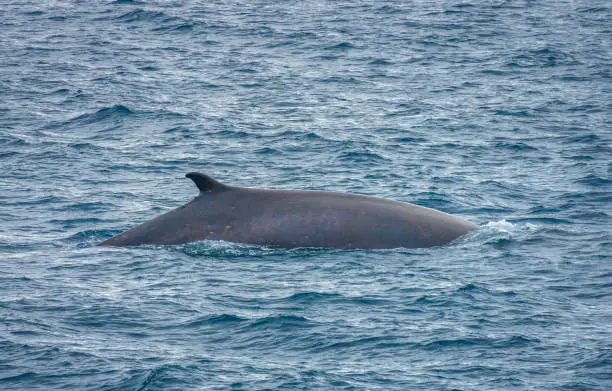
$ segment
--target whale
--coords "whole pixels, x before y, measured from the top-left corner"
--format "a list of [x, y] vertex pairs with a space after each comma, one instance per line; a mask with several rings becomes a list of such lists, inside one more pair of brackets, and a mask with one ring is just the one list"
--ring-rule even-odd
[[340, 249], [426, 248], [446, 245], [475, 230], [475, 225], [459, 217], [429, 208], [409, 203], [358, 194], [322, 191], [267, 189], [236, 187], [224, 184], [203, 173], [191, 172], [185, 176], [193, 181], [200, 193], [186, 204], [143, 223], [100, 243], [105, 246], [170, 245], [206, 240], [217, 240], [245, 244], [291, 248], [312, 247]]

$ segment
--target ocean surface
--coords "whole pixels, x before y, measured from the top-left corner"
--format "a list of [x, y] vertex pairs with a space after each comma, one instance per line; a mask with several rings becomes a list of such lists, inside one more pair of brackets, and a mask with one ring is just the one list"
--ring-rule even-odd
[[[470, 0], [456, 1], [65, 1], [1, 0], [0, 17], [0, 390], [612, 390], [612, 4], [609, 0], [539, 1]], [[199, 170], [226, 184], [249, 187], [353, 192], [415, 203], [464, 217], [480, 226], [477, 231], [449, 246], [427, 249], [358, 250], [286, 249], [207, 241], [176, 246], [98, 247], [99, 242], [191, 200], [198, 192], [184, 173]]]

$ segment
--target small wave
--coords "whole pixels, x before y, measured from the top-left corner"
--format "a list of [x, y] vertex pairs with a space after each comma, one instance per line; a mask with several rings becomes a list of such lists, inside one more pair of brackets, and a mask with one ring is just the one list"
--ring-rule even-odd
[[70, 242], [75, 242], [80, 244], [84, 246], [92, 246], [102, 241], [123, 232], [119, 230], [84, 230], [76, 233], [63, 240]]
[[[497, 232], [506, 233], [514, 233], [523, 231], [525, 227], [522, 227], [517, 224], [515, 224], [504, 219], [501, 220], [487, 223], [484, 227], [492, 230]], [[534, 226], [529, 226], [530, 229], [535, 228]]]
[[180, 21], [182, 22], [158, 27], [152, 29], [152, 31], [157, 32], [174, 32], [181, 33], [192, 30], [197, 26], [197, 23], [189, 21]]
[[144, 329], [149, 326], [148, 322], [141, 314], [121, 305], [115, 305], [105, 302], [104, 305], [96, 305], [84, 307], [80, 307], [71, 311], [72, 315], [70, 319], [66, 319], [66, 324], [70, 327], [101, 328], [106, 328], [115, 329], [120, 332], [123, 332], [132, 336], [139, 335], [146, 335], [134, 330], [139, 330]]
[[391, 118], [395, 117], [416, 116], [417, 116], [423, 113], [423, 108], [421, 107], [409, 107], [404, 105], [404, 107], [399, 106], [401, 107], [399, 109], [391, 111], [385, 114], [385, 117]]
[[112, 4], [119, 5], [136, 5], [143, 4], [143, 2], [136, 0], [116, 0], [112, 2]]
[[59, 225], [61, 225], [63, 229], [68, 229], [73, 228], [84, 225], [89, 224], [93, 225], [102, 222], [102, 220], [94, 217], [84, 218], [60, 219], [54, 219], [48, 220], [48, 223]]
[[424, 344], [421, 346], [426, 350], [450, 349], [463, 348], [467, 348], [475, 346], [482, 346], [488, 348], [493, 348], [504, 349], [524, 346], [540, 342], [538, 339], [527, 338], [527, 337], [521, 335], [502, 338], [468, 338], [446, 339], [435, 340]]
[[563, 224], [569, 224], [572, 222], [567, 219], [556, 217], [539, 217], [530, 217], [520, 218], [514, 219], [515, 223], [538, 223], [550, 225]]
[[171, 128], [170, 128], [163, 131], [163, 133], [169, 134], [172, 133], [188, 134], [195, 133], [195, 130], [193, 129], [181, 126], [176, 126]]
[[330, 299], [335, 299], [343, 297], [337, 293], [331, 293], [309, 292], [303, 292], [299, 293], [296, 293], [281, 300], [287, 302], [293, 303], [310, 304], [317, 302], [326, 301]]
[[21, 154], [20, 153], [15, 151], [6, 151], [4, 152], [0, 152], [0, 159], [5, 158], [16, 156]]
[[527, 109], [518, 109], [513, 110], [507, 109], [497, 109], [493, 111], [493, 114], [502, 116], [523, 117], [529, 117], [531, 114], [529, 110]]
[[9, 376], [0, 378], [1, 383], [2, 382], [20, 382], [32, 379], [37, 377], [39, 375], [35, 372], [26, 371], [19, 374]]
[[210, 133], [211, 137], [212, 136], [223, 138], [244, 138], [256, 136], [248, 132], [244, 131], [226, 130], [221, 130], [223, 131], [219, 131]]
[[218, 326], [223, 327], [227, 326], [231, 324], [235, 324], [245, 322], [249, 320], [235, 315], [227, 314], [221, 314], [219, 315], [208, 315], [191, 320], [188, 321], [180, 325], [180, 327], [191, 328], [197, 328], [205, 326]]
[[457, 292], [464, 293], [486, 292], [488, 292], [488, 290], [482, 286], [471, 283], [469, 283], [463, 286], [462, 286], [456, 290]]
[[83, 114], [70, 120], [70, 122], [76, 122], [88, 124], [94, 123], [102, 121], [122, 119], [135, 113], [132, 110], [125, 106], [121, 105], [115, 105], [115, 106], [103, 108], [93, 113]]
[[385, 59], [379, 58], [375, 58], [377, 59], [373, 59], [367, 64], [371, 65], [384, 66], [390, 66], [394, 64], [393, 61]]
[[420, 137], [401, 136], [403, 137], [396, 137], [391, 140], [400, 143], [423, 143], [427, 142], [427, 139]]
[[355, 47], [354, 45], [348, 42], [342, 42], [331, 46], [329, 46], [326, 48], [327, 50], [338, 51], [346, 51], [352, 49], [356, 48]]
[[246, 256], [262, 256], [271, 253], [279, 252], [279, 251], [260, 246], [236, 243], [218, 240], [202, 240], [181, 245], [171, 246], [173, 248], [184, 253], [185, 254], [194, 257], [199, 257], [204, 256], [208, 257], [223, 258], [230, 257], [230, 258]]
[[575, 65], [577, 62], [571, 55], [562, 51], [550, 48], [543, 48], [545, 49], [529, 50], [525, 51], [522, 53], [513, 57], [512, 59], [507, 65], [511, 67], [526, 68], [538, 68], [555, 67], [561, 65]]
[[40, 197], [27, 199], [14, 202], [5, 202], [4, 205], [14, 206], [39, 205], [44, 205], [53, 204], [51, 205], [61, 204], [67, 200], [63, 197], [58, 197], [50, 195], [45, 195]]
[[[168, 379], [181, 373], [193, 370], [178, 364], [164, 364], [155, 367], [146, 372], [142, 370], [134, 370], [129, 372], [136, 374], [125, 380], [121, 383], [112, 387], [113, 390], [121, 389], [122, 390], [133, 389], [136, 391], [143, 391], [151, 389], [176, 389], [173, 387], [169, 387]], [[111, 388], [103, 388], [107, 390]]]
[[267, 155], [265, 156], [272, 155], [280, 155], [284, 154], [280, 151], [276, 149], [268, 147], [264, 147], [254, 150], [253, 152], [258, 155]]
[[247, 329], [275, 329], [286, 330], [298, 328], [309, 328], [314, 326], [313, 322], [306, 318], [305, 317], [289, 315], [279, 315], [275, 316], [269, 316], [252, 321], [247, 327]]
[[495, 148], [500, 148], [507, 149], [515, 151], [536, 151], [539, 149], [537, 148], [522, 142], [517, 142], [515, 143], [511, 142], [507, 142], [503, 141], [505, 142], [499, 142], [494, 145]]
[[612, 180], [592, 174], [589, 174], [589, 175], [576, 181], [578, 183], [584, 184], [589, 186], [598, 187], [603, 187], [612, 184]]
[[590, 353], [583, 358], [577, 363], [572, 368], [577, 369], [585, 368], [591, 370], [596, 369], [609, 370], [612, 365], [612, 349], [608, 348], [602, 348], [601, 351], [594, 352]]
[[484, 286], [481, 282], [480, 284], [472, 283], [468, 283], [456, 289], [455, 292], [460, 295], [466, 295], [471, 297], [475, 295], [499, 296], [506, 297], [511, 296], [515, 296], [518, 294], [514, 291], [501, 288], [497, 287], [490, 287]]
[[360, 251], [353, 249], [332, 249], [320, 247], [307, 247], [287, 248], [272, 246], [231, 242], [220, 240], [202, 240], [183, 244], [168, 246], [174, 250], [182, 252], [187, 255], [197, 257], [203, 256], [208, 257], [217, 257], [222, 258], [227, 257], [231, 258], [248, 256], [253, 259], [259, 257], [263, 258], [278, 255], [285, 257], [303, 259], [310, 256], [318, 257], [322, 254], [334, 254], [355, 251]]
[[352, 151], [350, 152], [345, 152], [339, 155], [338, 159], [345, 162], [350, 161], [356, 163], [379, 163], [388, 160], [380, 155], [376, 153], [367, 151]]
[[533, 237], [534, 233], [541, 229], [539, 226], [530, 222], [511, 222], [504, 219], [487, 223], [479, 227], [479, 229], [461, 239], [456, 244], [469, 247], [477, 246], [481, 246], [482, 243], [504, 248], [510, 245], [519, 243]]
[[[568, 144], [573, 145], [577, 143], [585, 143], [589, 144], [593, 143], [597, 143], [601, 141], [601, 137], [599, 135], [593, 134], [578, 134], [580, 135], [576, 135], [565, 138], [562, 140], [564, 144]], [[583, 131], [588, 131], [588, 129], [583, 129], [585, 130], [580, 130]]]
[[317, 140], [321, 140], [330, 141], [315, 132], [310, 132], [288, 131], [282, 131], [282, 132], [274, 134], [273, 137], [277, 138], [284, 141], [288, 138], [307, 141]]
[[339, 76], [341, 75], [332, 75], [334, 76], [329, 76], [318, 79], [318, 81], [319, 81], [323, 83], [354, 84], [363, 84], [364, 82], [362, 79], [355, 77], [345, 75]]
[[338, 350], [342, 351], [347, 350], [378, 350], [388, 348], [396, 348], [405, 345], [414, 345], [414, 343], [406, 341], [402, 341], [402, 339], [395, 336], [375, 336], [373, 337], [365, 337], [352, 339], [331, 343], [321, 344], [313, 348], [313, 352], [325, 352]]
[[485, 338], [459, 338], [457, 339], [439, 339], [425, 343], [421, 347], [426, 350], [435, 350], [453, 348], [457, 348], [472, 347], [478, 345], [491, 346], [490, 340]]
[[161, 11], [151, 11], [145, 10], [141, 8], [137, 8], [137, 9], [127, 12], [113, 19], [124, 22], [129, 23], [146, 21], [157, 22], [166, 22], [178, 19], [178, 18], [169, 15]]
[[82, 150], [94, 150], [99, 149], [99, 146], [86, 142], [79, 142], [75, 143], [69, 144], [69, 147], [79, 151]]

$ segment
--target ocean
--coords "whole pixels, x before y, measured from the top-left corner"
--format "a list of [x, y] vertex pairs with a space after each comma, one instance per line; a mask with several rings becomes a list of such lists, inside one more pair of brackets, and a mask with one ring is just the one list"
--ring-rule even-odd
[[[202, 1], [174, 0], [60, 1], [2, 0], [0, 14], [0, 390], [612, 390], [612, 5], [608, 0], [326, 1]], [[478, 230], [450, 245], [436, 248], [373, 250], [286, 249], [210, 241], [171, 246], [100, 247], [95, 244], [192, 199], [198, 191], [184, 175], [190, 171], [201, 171], [224, 183], [245, 187], [342, 191], [406, 201], [458, 215], [478, 225]]]

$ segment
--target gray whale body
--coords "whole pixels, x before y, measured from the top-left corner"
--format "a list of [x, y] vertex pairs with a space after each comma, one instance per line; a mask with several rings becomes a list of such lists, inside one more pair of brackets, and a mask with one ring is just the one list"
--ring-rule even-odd
[[192, 172], [185, 175], [194, 181], [200, 192], [191, 202], [104, 241], [99, 245], [124, 246], [151, 244], [178, 244], [202, 240], [221, 240], [238, 243], [277, 246], [285, 248], [316, 247], [345, 249], [354, 248], [372, 249], [393, 248], [423, 248], [444, 245], [475, 229], [475, 225], [460, 218], [432, 209], [407, 203], [354, 194], [318, 191], [295, 191], [243, 188], [225, 185], [204, 174]]

